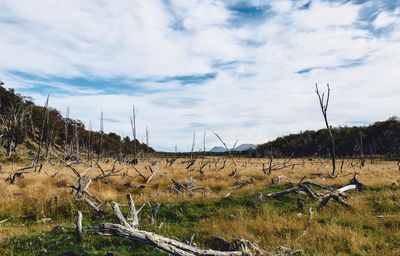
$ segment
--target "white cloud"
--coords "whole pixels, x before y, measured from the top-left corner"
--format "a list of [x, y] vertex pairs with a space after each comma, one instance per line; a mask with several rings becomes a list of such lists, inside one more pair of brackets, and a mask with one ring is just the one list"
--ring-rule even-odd
[[[271, 2], [253, 1], [260, 6], [252, 11], [272, 10], [276, 15], [256, 19], [252, 22], [232, 24], [233, 11], [220, 1], [98, 1], [10, 1], [0, 2], [0, 12], [4, 14], [0, 19], [0, 76], [8, 85], [22, 91], [28, 87], [36, 89], [32, 95], [38, 103], [42, 103], [47, 92], [34, 78], [21, 77], [8, 71], [18, 71], [50, 77], [83, 77], [107, 79], [118, 77], [125, 79], [153, 78], [135, 85], [131, 92], [124, 95], [111, 92], [103, 93], [101, 87], [79, 87], [73, 95], [51, 95], [50, 104], [64, 112], [66, 106], [71, 106], [71, 116], [92, 124], [97, 130], [99, 112], [103, 110], [106, 117], [121, 121], [104, 123], [106, 130], [130, 135], [129, 116], [131, 107], [134, 103], [138, 108], [139, 137], [144, 137], [144, 127], [149, 126], [151, 145], [159, 149], [172, 150], [176, 144], [180, 150], [190, 150], [192, 133], [208, 131], [208, 145], [216, 145], [219, 141], [209, 131], [217, 131], [231, 145], [238, 138], [240, 142], [261, 143], [280, 135], [307, 129], [323, 128], [314, 90], [315, 81], [323, 85], [329, 81], [332, 89], [332, 102], [329, 114], [334, 125], [342, 125], [360, 121], [372, 122], [400, 112], [400, 106], [398, 102], [400, 73], [396, 69], [400, 64], [400, 52], [399, 34], [397, 30], [377, 38], [368, 29], [359, 27], [359, 12], [365, 5], [331, 3], [327, 1], [313, 1], [309, 9], [299, 9], [300, 3], [289, 1], [275, 1]], [[174, 77], [206, 74], [215, 71], [217, 76], [200, 84], [182, 86]], [[382, 11], [372, 23], [376, 28], [398, 23], [398, 9], [389, 13]], [[77, 84], [54, 80], [50, 85], [71, 93]], [[168, 77], [171, 81], [157, 82], [161, 77]], [[230, 6], [244, 1], [229, 1]]]
[[373, 22], [373, 26], [378, 29], [381, 28], [391, 25], [396, 22], [398, 22], [400, 14], [400, 8], [397, 8], [395, 11], [391, 12], [383, 11], [377, 16]]

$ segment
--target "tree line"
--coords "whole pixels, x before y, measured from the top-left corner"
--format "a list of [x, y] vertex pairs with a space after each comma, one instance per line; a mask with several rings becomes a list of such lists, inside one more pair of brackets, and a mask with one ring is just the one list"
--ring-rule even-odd
[[[385, 156], [390, 158], [399, 156], [400, 146], [400, 119], [397, 117], [391, 117], [384, 121], [379, 121], [367, 126], [341, 127], [331, 128], [332, 135], [335, 139], [336, 156], [340, 157], [349, 157], [366, 155], [373, 156]], [[328, 129], [321, 129], [316, 131], [306, 131], [279, 137], [274, 140], [258, 146], [255, 150], [244, 153], [260, 157], [268, 156], [272, 152], [273, 156], [288, 157], [312, 157], [310, 156], [327, 157], [331, 155], [331, 141]]]
[[61, 113], [56, 109], [49, 107], [46, 102], [45, 106], [39, 106], [34, 104], [32, 98], [19, 95], [12, 89], [6, 89], [3, 82], [0, 81], [0, 143], [1, 153], [7, 157], [18, 156], [18, 149], [27, 150], [29, 154], [34, 154], [38, 147], [41, 155], [48, 156], [52, 150], [65, 157], [73, 158], [77, 158], [85, 156], [92, 157], [109, 157], [124, 158], [137, 152], [148, 153], [154, 152], [153, 149], [135, 139], [131, 139], [127, 136], [123, 138], [115, 133], [109, 133], [107, 134], [102, 131], [93, 131], [89, 129], [79, 120], [72, 119], [67, 116], [63, 117]]

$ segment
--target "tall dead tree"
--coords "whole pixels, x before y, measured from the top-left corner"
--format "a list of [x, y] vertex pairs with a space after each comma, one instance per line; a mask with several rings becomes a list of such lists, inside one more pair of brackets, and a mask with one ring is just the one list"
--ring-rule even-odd
[[100, 123], [100, 146], [97, 159], [97, 163], [100, 159], [101, 161], [103, 148], [103, 136], [104, 130], [103, 117], [103, 113], [101, 110]]
[[20, 104], [16, 104], [11, 106], [8, 109], [8, 113], [4, 116], [0, 114], [0, 121], [1, 125], [0, 129], [1, 137], [6, 141], [3, 141], [7, 143], [7, 156], [11, 156], [12, 151], [16, 152], [16, 144], [17, 146], [16, 138], [16, 134], [19, 127], [22, 127], [23, 123], [24, 116], [24, 112], [23, 108]]
[[92, 145], [92, 124], [93, 123], [89, 122], [89, 130], [87, 146], [88, 148], [88, 161], [90, 162], [90, 166], [93, 166], [93, 162]]
[[135, 108], [135, 106], [133, 106], [132, 111], [132, 116], [130, 116], [130, 120], [132, 132], [133, 137], [134, 161], [137, 162], [137, 157], [136, 140], [136, 116], [137, 112]]
[[37, 167], [39, 166], [39, 162], [41, 158], [41, 152], [43, 140], [45, 127], [46, 127], [46, 122], [48, 113], [48, 109], [49, 95], [48, 95], [45, 103], [44, 110], [44, 117], [43, 119], [41, 132], [38, 145], [38, 149], [36, 158], [35, 167], [35, 172], [38, 171]]
[[76, 122], [74, 125], [74, 133], [75, 149], [76, 159], [79, 163], [80, 159], [80, 148], [79, 141], [78, 126]]
[[269, 169], [268, 173], [271, 174], [272, 174], [272, 170], [273, 156], [273, 152], [272, 147], [270, 147], [269, 156]]
[[359, 141], [360, 153], [360, 168], [364, 167], [365, 163], [364, 151], [363, 138], [363, 134], [361, 131], [359, 134], [359, 139], [360, 143]]
[[69, 117], [70, 109], [68, 106], [66, 109], [65, 125], [64, 129], [65, 129], [64, 148], [64, 160], [66, 160], [68, 153], [68, 138], [69, 122]]
[[206, 153], [206, 132], [204, 132], [203, 137], [203, 160], [204, 160]]
[[46, 160], [48, 158], [51, 144], [51, 137], [52, 129], [50, 129], [50, 113], [49, 109], [47, 109], [46, 124], [46, 141], [45, 145], [46, 149], [45, 152], [45, 156]]
[[147, 158], [149, 158], [148, 153], [149, 155], [149, 131], [147, 126], [145, 127], [146, 141], [146, 148]]
[[196, 135], [197, 134], [193, 133], [193, 137], [191, 151], [190, 160], [193, 160], [194, 155], [193, 157], [194, 151], [196, 140]]
[[323, 115], [326, 127], [328, 131], [331, 142], [331, 149], [332, 169], [332, 174], [331, 174], [334, 178], [336, 175], [336, 164], [335, 141], [332, 132], [331, 127], [328, 122], [327, 113], [330, 97], [330, 88], [328, 83], [327, 86], [327, 96], [325, 100], [325, 93], [320, 94], [319, 89], [318, 91], [318, 86], [316, 83], [316, 89], [315, 91], [318, 97], [320, 105], [321, 111]]

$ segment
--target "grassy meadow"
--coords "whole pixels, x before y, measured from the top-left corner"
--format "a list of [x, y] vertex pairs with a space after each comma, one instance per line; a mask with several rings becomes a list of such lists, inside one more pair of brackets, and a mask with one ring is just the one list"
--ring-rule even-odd
[[[96, 180], [101, 173], [98, 167], [83, 163], [73, 166], [81, 173], [87, 175], [93, 180], [87, 190], [105, 202], [100, 209], [105, 213], [101, 216], [82, 202], [76, 201], [68, 185], [76, 185], [77, 177], [65, 164], [55, 160], [45, 163], [40, 173], [29, 171], [16, 179], [15, 185], [9, 182], [10, 173], [29, 164], [4, 162], [1, 167], [0, 182], [0, 255], [165, 255], [160, 252], [125, 239], [97, 235], [92, 228], [103, 222], [118, 223], [112, 212], [109, 202], [118, 202], [124, 212], [128, 212], [126, 194], [131, 193], [138, 208], [143, 207], [139, 214], [140, 228], [186, 242], [194, 235], [193, 242], [203, 248], [213, 247], [212, 237], [221, 236], [227, 239], [242, 238], [255, 242], [264, 250], [278, 254], [282, 246], [300, 250], [302, 255], [400, 255], [400, 172], [396, 162], [379, 160], [369, 161], [361, 168], [358, 160], [338, 160], [337, 165], [340, 171], [337, 178], [328, 177], [331, 171], [330, 161], [322, 159], [292, 159], [288, 167], [272, 171], [271, 175], [263, 173], [263, 164], [268, 169], [268, 159], [235, 158], [236, 167], [229, 158], [222, 170], [223, 157], [208, 157], [196, 161], [194, 165], [187, 169], [186, 159], [180, 158], [167, 168], [166, 159], [154, 158], [139, 162], [135, 167], [144, 177], [151, 177], [151, 170], [159, 169], [146, 186], [143, 177], [130, 165], [109, 160], [98, 162], [103, 170], [121, 170], [118, 175]], [[347, 201], [352, 207], [346, 208], [335, 202], [329, 202], [325, 208], [317, 209], [319, 203], [305, 196], [291, 194], [280, 199], [266, 198], [258, 200], [259, 193], [268, 193], [280, 191], [304, 179], [315, 183], [337, 187], [347, 185], [355, 171], [363, 185], [363, 190], [350, 192]], [[74, 226], [78, 209], [83, 212], [84, 237], [82, 243], [76, 240]], [[202, 189], [190, 191], [178, 191], [174, 189], [172, 180], [194, 184]], [[160, 207], [154, 219], [152, 209], [159, 203]], [[280, 184], [272, 184], [272, 179], [280, 177]], [[274, 159], [274, 163], [283, 163], [285, 159]], [[299, 197], [304, 205], [303, 209], [298, 207]], [[308, 211], [312, 207], [312, 218]], [[231, 174], [236, 168], [236, 175]]]

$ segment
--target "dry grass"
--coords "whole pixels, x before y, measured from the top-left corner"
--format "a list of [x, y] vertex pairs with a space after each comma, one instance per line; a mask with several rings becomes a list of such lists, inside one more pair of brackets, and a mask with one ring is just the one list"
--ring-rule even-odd
[[[296, 248], [303, 248], [307, 254], [352, 254], [356, 255], [373, 254], [399, 255], [400, 251], [396, 247], [400, 245], [400, 189], [396, 189], [400, 184], [400, 172], [395, 162], [379, 161], [373, 164], [369, 162], [362, 168], [350, 166], [357, 161], [346, 160], [343, 165], [343, 170], [335, 180], [328, 177], [331, 167], [328, 160], [306, 160], [298, 159], [291, 161], [297, 166], [276, 171], [266, 176], [262, 171], [262, 164], [267, 165], [268, 159], [236, 159], [237, 176], [232, 179], [229, 175], [235, 168], [228, 159], [225, 169], [219, 170], [222, 160], [215, 166], [217, 158], [211, 157], [206, 159], [210, 164], [204, 168], [204, 174], [199, 173], [200, 159], [190, 171], [186, 169], [180, 158], [168, 169], [164, 159], [152, 159], [136, 166], [147, 178], [151, 173], [149, 168], [156, 160], [159, 170], [147, 187], [139, 188], [143, 181], [129, 165], [115, 163], [116, 169], [123, 169], [128, 175], [109, 178], [111, 182], [93, 181], [88, 190], [103, 200], [123, 202], [127, 192], [132, 193], [139, 205], [154, 201], [169, 204], [174, 204], [185, 201], [201, 201], [216, 202], [229, 193], [233, 196], [270, 187], [272, 178], [282, 176], [282, 182], [298, 182], [305, 176], [314, 182], [329, 185], [342, 185], [347, 183], [356, 170], [360, 180], [365, 184], [367, 191], [353, 194], [349, 201], [355, 208], [348, 210], [331, 203], [326, 209], [315, 213], [313, 220], [308, 224], [308, 213], [299, 213], [295, 208], [295, 204], [289, 207], [269, 203], [250, 208], [244, 206], [236, 207], [224, 207], [218, 210], [211, 216], [199, 222], [190, 229], [204, 238], [213, 235], [221, 235], [228, 238], [244, 237], [257, 243], [268, 250], [284, 245]], [[45, 165], [40, 173], [27, 173], [13, 185], [4, 181], [12, 171], [21, 167], [17, 165], [3, 165], [0, 177], [0, 189], [3, 193], [0, 199], [0, 220], [7, 218], [11, 220], [0, 225], [0, 243], [7, 237], [30, 233], [38, 234], [49, 230], [58, 223], [71, 221], [76, 209], [83, 206], [74, 201], [67, 184], [76, 184], [76, 178], [71, 170], [60, 163]], [[190, 178], [194, 179], [197, 185], [209, 187], [208, 191], [191, 193], [178, 193], [171, 188], [173, 179], [185, 182]], [[26, 218], [38, 220], [49, 216], [54, 220], [46, 224], [37, 224], [30, 226], [18, 224]], [[80, 173], [84, 172], [93, 178], [102, 173], [97, 169], [81, 165], [76, 167]], [[166, 223], [164, 232], [173, 234], [176, 226]], [[253, 181], [240, 189], [232, 189], [240, 181]], [[101, 163], [102, 168], [109, 171], [112, 167], [112, 163]], [[339, 169], [341, 164], [338, 160]]]

